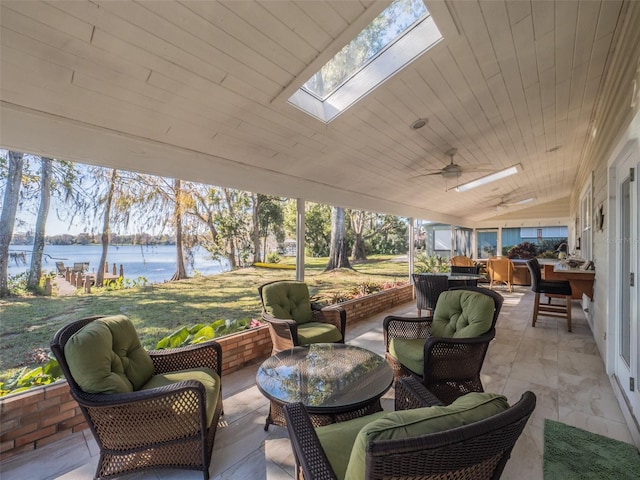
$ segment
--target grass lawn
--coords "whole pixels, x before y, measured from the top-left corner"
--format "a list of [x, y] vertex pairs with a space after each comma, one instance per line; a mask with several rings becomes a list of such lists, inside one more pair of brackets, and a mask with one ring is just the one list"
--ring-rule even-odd
[[[92, 289], [92, 293], [61, 297], [12, 297], [0, 300], [0, 335], [2, 350], [0, 358], [0, 379], [4, 380], [23, 366], [34, 367], [46, 357], [53, 334], [62, 326], [74, 320], [94, 315], [126, 314], [133, 321], [145, 347], [153, 350], [157, 341], [180, 327], [222, 319], [260, 318], [260, 302], [256, 287], [273, 280], [295, 279], [295, 270], [259, 268], [247, 268], [221, 274], [122, 290]], [[355, 269], [324, 272], [328, 258], [307, 258], [305, 265], [305, 280], [310, 288], [311, 295], [329, 298], [365, 283], [405, 282], [408, 278], [408, 266], [406, 258], [391, 256], [372, 256], [367, 262], [351, 266]], [[282, 263], [295, 261], [286, 257]]]

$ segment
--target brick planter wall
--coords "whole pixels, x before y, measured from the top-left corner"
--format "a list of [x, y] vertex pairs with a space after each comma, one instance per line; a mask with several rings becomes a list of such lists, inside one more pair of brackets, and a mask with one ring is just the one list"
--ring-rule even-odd
[[400, 304], [413, 300], [413, 286], [409, 284], [404, 286], [381, 291], [365, 297], [354, 299], [339, 304], [345, 309], [347, 317], [347, 324], [352, 324], [372, 316]]
[[[25, 451], [35, 449], [56, 441], [88, 427], [78, 405], [72, 398], [66, 380], [61, 380], [51, 385], [32, 389], [26, 392], [6, 397], [0, 399], [0, 453], [4, 459]], [[223, 349], [223, 375], [231, 373], [242, 368], [249, 363], [267, 358], [271, 354], [272, 345], [267, 325], [217, 339]], [[350, 325], [397, 305], [410, 301], [413, 294], [412, 285], [407, 285], [345, 302], [341, 304], [347, 313], [347, 321]]]

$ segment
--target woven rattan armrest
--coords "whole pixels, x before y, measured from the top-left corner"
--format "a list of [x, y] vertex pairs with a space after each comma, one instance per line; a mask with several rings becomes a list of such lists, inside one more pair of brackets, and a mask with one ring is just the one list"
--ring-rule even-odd
[[414, 317], [388, 316], [383, 319], [383, 331], [385, 347], [385, 351], [389, 352], [389, 343], [392, 338], [412, 339], [423, 338], [428, 338], [430, 335], [431, 325], [433, 320], [433, 316], [423, 317]]
[[432, 406], [445, 405], [434, 395], [415, 377], [405, 377], [398, 380], [395, 385], [395, 410], [405, 410]]
[[[283, 340], [283, 348], [291, 348], [291, 346], [297, 346], [297, 323], [292, 319], [282, 319], [276, 318], [264, 312], [262, 312], [261, 316], [263, 320], [269, 324], [272, 332], [272, 336]], [[290, 346], [284, 346], [287, 342]], [[281, 348], [276, 349], [280, 350]]]
[[172, 349], [168, 349], [149, 351], [152, 360], [154, 365], [155, 373], [162, 373], [197, 368], [208, 367], [215, 371], [221, 379], [222, 373], [222, 351], [221, 346], [215, 341], [211, 340], [198, 344]]
[[296, 468], [302, 470], [304, 475], [304, 480], [332, 480], [337, 478], [320, 443], [310, 419], [302, 402], [284, 405], [284, 413], [286, 420], [287, 427], [297, 463]]

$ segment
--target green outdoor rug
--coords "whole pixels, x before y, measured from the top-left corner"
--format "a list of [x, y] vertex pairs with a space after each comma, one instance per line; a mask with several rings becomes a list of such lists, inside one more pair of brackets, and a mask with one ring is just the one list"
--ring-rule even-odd
[[585, 431], [553, 420], [545, 419], [544, 434], [544, 453], [543, 462], [544, 480], [564, 480], [583, 479], [612, 480], [640, 480], [640, 453], [634, 445], [629, 444]]

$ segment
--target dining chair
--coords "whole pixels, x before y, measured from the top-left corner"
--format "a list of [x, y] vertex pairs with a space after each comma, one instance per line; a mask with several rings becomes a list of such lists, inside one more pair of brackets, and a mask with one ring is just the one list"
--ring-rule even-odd
[[[541, 268], [537, 258], [528, 260], [527, 265], [531, 274], [532, 291], [535, 292], [534, 305], [534, 310], [532, 320], [532, 326], [535, 327], [538, 316], [546, 316], [566, 319], [568, 332], [572, 332], [572, 314], [571, 310], [572, 292], [571, 283], [567, 280], [542, 280]], [[551, 304], [552, 297], [562, 297], [565, 301], [564, 305]], [[547, 302], [543, 303], [541, 300], [541, 294], [547, 295]]]
[[449, 289], [449, 281], [447, 275], [439, 274], [412, 274], [415, 292], [418, 315], [420, 318], [422, 310], [426, 310], [428, 315], [432, 315], [439, 297], [441, 293]]

